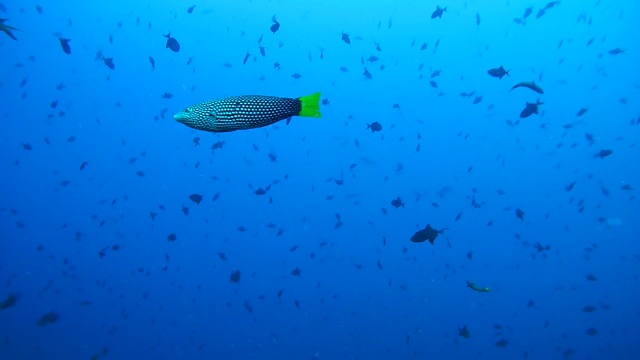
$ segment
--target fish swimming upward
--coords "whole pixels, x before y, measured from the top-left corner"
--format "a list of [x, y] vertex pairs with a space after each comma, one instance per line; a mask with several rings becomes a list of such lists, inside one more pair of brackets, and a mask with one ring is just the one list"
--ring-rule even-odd
[[234, 96], [221, 99], [203, 102], [193, 105], [174, 115], [175, 120], [195, 129], [212, 132], [226, 132], [264, 127], [293, 116], [312, 117], [317, 118], [321, 117], [319, 104], [320, 100], [320, 92], [298, 98], [286, 98], [256, 95]]

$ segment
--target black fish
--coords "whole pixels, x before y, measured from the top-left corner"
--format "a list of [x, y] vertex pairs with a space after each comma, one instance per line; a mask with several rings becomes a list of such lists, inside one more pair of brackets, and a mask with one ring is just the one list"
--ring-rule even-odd
[[458, 329], [459, 334], [458, 335], [466, 339], [468, 339], [470, 338], [470, 334], [469, 330], [468, 330], [466, 325]]
[[180, 48], [180, 46], [178, 42], [175, 38], [171, 37], [170, 32], [166, 35], [162, 35], [167, 38], [166, 44], [166, 48], [168, 48], [172, 51], [175, 52], [179, 52]]
[[240, 281], [241, 276], [241, 272], [238, 270], [234, 271], [233, 271], [230, 276], [230, 282], [237, 283]]
[[155, 59], [154, 61], [153, 57], [149, 56], [148, 58], [151, 65], [153, 71], [155, 68]]
[[342, 33], [342, 41], [343, 41], [347, 44], [351, 44], [351, 40], [350, 39], [349, 34], [345, 33]]
[[189, 197], [191, 201], [199, 205], [203, 198], [202, 195], [198, 194], [191, 194]]
[[524, 216], [525, 212], [518, 208], [516, 210], [515, 208], [516, 217], [521, 220], [524, 220]]
[[20, 30], [16, 28], [5, 24], [5, 22], [9, 19], [0, 19], [0, 31], [2, 31], [8, 35], [8, 36], [14, 40], [18, 40], [17, 39], [13, 34], [12, 31], [15, 30], [21, 31]]
[[109, 58], [103, 57], [102, 59], [104, 63], [109, 69], [114, 70], [115, 70], [115, 65], [113, 61], [113, 58]]
[[441, 8], [438, 5], [436, 9], [431, 15], [431, 19], [440, 18], [441, 18], [443, 14], [447, 9], [447, 7]]
[[445, 232], [443, 231], [447, 229], [438, 230], [434, 229], [428, 224], [425, 228], [416, 232], [410, 239], [411, 242], [420, 243], [428, 240], [432, 244], [434, 244], [435, 240], [440, 233]]
[[190, 14], [192, 14], [194, 9], [195, 9], [196, 5], [193, 5], [187, 9], [187, 13]]
[[524, 87], [532, 90], [540, 94], [544, 94], [544, 90], [534, 82], [520, 82], [512, 87], [511, 90], [513, 90], [520, 87]]
[[603, 149], [594, 155], [594, 158], [599, 158], [603, 159], [609, 156], [613, 153], [613, 151], [608, 149]]
[[490, 76], [500, 78], [498, 79], [502, 79], [505, 75], [508, 75], [510, 70], [505, 70], [503, 66], [498, 67], [500, 68], [493, 68], [487, 71]]
[[59, 320], [59, 315], [56, 313], [52, 311], [49, 312], [41, 316], [36, 323], [38, 326], [43, 327], [49, 324], [53, 324]]
[[63, 51], [67, 54], [71, 54], [71, 49], [69, 43], [71, 40], [72, 39], [59, 38], [60, 44], [62, 48]]
[[5, 300], [0, 303], [0, 310], [4, 310], [13, 306], [14, 306], [17, 301], [18, 297], [14, 295], [10, 294], [9, 294]]
[[532, 115], [533, 114], [538, 114], [538, 106], [544, 104], [538, 100], [536, 103], [532, 103], [526, 102], [526, 104], [525, 108], [521, 111], [520, 116], [520, 118], [526, 118]]
[[405, 203], [402, 201], [400, 197], [397, 197], [397, 198], [391, 201], [391, 205], [396, 208], [403, 207], [404, 207]]
[[372, 133], [373, 132], [378, 132], [382, 130], [382, 125], [378, 122], [372, 122], [371, 124], [367, 124], [367, 128], [365, 129], [370, 129]]
[[274, 14], [271, 19], [271, 20], [273, 23], [270, 27], [270, 31], [275, 34], [278, 31], [280, 27], [280, 23], [276, 20], [276, 16]]

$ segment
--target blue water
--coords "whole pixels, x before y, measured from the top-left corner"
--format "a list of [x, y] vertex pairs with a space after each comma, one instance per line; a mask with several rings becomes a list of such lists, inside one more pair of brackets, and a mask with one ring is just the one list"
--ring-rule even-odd
[[[638, 192], [640, 188], [640, 54], [636, 35], [640, 6], [635, 0], [564, 0], [537, 16], [549, 0], [511, 1], [165, 1], [3, 1], [0, 11], [17, 40], [0, 31], [0, 151], [0, 359], [640, 359], [640, 232]], [[325, 101], [320, 119], [298, 117], [263, 128], [217, 134], [193, 130], [171, 119], [173, 114], [197, 102], [245, 94], [299, 97], [319, 91]], [[410, 242], [411, 236], [428, 225], [442, 231], [432, 244]], [[520, 119], [524, 105], [540, 100], [539, 113]], [[180, 43], [179, 53], [165, 47], [167, 32]], [[533, 80], [545, 94], [512, 85]], [[510, 72], [501, 79], [489, 75], [488, 70], [502, 66]], [[430, 18], [437, 5], [448, 6], [440, 18]], [[64, 53], [59, 38], [70, 39], [71, 54]], [[381, 132], [366, 129], [373, 121], [382, 124]], [[470, 281], [490, 292], [474, 291], [465, 281]], [[274, 13], [281, 28], [270, 31]], [[189, 198], [192, 194], [203, 195], [199, 205]], [[113, 58], [114, 70], [107, 67], [103, 58]], [[399, 196], [404, 206], [391, 206]], [[271, 186], [264, 196], [254, 192]]]

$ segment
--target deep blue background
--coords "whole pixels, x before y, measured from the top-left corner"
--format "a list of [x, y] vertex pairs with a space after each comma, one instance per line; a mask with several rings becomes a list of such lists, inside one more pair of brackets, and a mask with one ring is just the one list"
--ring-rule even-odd
[[[0, 302], [12, 294], [19, 297], [15, 306], [0, 311], [0, 359], [128, 359], [382, 359], [401, 358], [562, 359], [637, 359], [640, 352], [639, 215], [640, 54], [636, 37], [640, 9], [637, 1], [563, 1], [536, 20], [535, 16], [549, 1], [192, 1], [68, 1], [34, 2], [4, 0], [0, 16], [19, 29], [16, 42], [0, 32], [0, 152]], [[231, 95], [254, 94], [297, 97], [319, 91], [329, 101], [321, 119], [294, 118], [291, 124], [219, 135], [194, 131], [174, 121], [170, 115], [194, 103]], [[434, 243], [410, 243], [411, 234], [427, 225], [447, 229]], [[514, 124], [525, 103], [539, 100], [541, 113]], [[522, 89], [508, 91], [517, 82], [534, 80], [546, 90], [544, 96]], [[39, 328], [36, 320], [51, 310], [60, 316], [58, 322]], [[168, 31], [182, 44], [179, 54], [164, 48]], [[500, 80], [489, 76], [486, 70], [503, 65], [511, 74]], [[466, 279], [491, 288], [489, 293], [477, 293], [465, 286]], [[64, 54], [57, 39], [71, 38], [72, 55]], [[95, 58], [98, 51], [115, 61], [114, 71]], [[441, 19], [430, 19], [436, 5], [449, 6]], [[531, 5], [533, 12], [524, 25], [513, 22]], [[269, 29], [274, 13], [282, 27], [274, 35]], [[407, 205], [395, 210], [389, 202], [399, 195]], [[271, 184], [269, 194], [257, 197], [252, 190]], [[375, 120], [384, 127], [378, 134], [365, 129]], [[98, 251], [113, 244], [121, 247], [100, 258]], [[228, 281], [234, 270], [242, 271], [239, 284]], [[197, 206], [188, 197], [199, 192], [205, 199]], [[602, 149], [614, 150], [608, 158], [593, 158]], [[459, 337], [458, 329], [467, 325], [471, 338]], [[341, 42], [342, 32], [350, 34], [351, 45]], [[524, 220], [516, 219], [515, 208], [524, 210]], [[618, 56], [608, 53], [617, 47], [626, 51]], [[210, 150], [217, 141], [224, 141], [222, 149]], [[154, 57], [157, 69], [152, 70], [147, 57]], [[267, 53], [260, 56], [258, 38]], [[536, 242], [550, 249], [538, 252]], [[362, 76], [366, 66], [373, 79]], [[343, 226], [335, 228], [339, 213]]]

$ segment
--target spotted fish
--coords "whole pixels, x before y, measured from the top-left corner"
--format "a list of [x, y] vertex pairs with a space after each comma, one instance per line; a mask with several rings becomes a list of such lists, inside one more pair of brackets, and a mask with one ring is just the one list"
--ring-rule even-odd
[[212, 132], [226, 132], [264, 127], [294, 116], [311, 117], [317, 118], [321, 117], [319, 104], [320, 100], [320, 92], [298, 98], [286, 98], [256, 95], [234, 96], [221, 99], [203, 102], [191, 106], [174, 115], [175, 120], [189, 127], [200, 130]]

